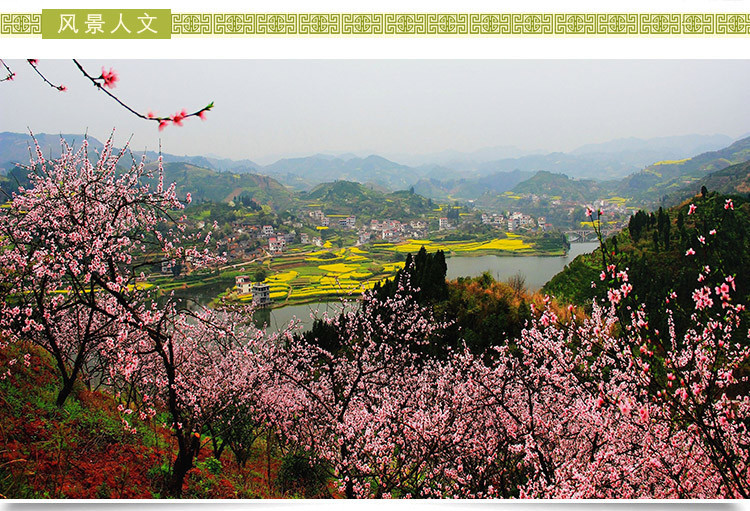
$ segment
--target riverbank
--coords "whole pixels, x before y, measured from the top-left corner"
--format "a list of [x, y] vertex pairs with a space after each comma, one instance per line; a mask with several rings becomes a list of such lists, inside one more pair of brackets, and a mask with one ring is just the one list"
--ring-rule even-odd
[[[211, 305], [222, 299], [243, 303], [252, 302], [252, 294], [239, 295], [235, 287], [235, 278], [244, 275], [259, 276], [269, 285], [273, 308], [338, 301], [343, 297], [355, 298], [385, 279], [391, 278], [403, 267], [407, 253], [416, 253], [424, 246], [428, 253], [443, 249], [449, 262], [448, 278], [453, 279], [462, 276], [473, 276], [489, 270], [499, 280], [505, 280], [505, 266], [529, 268], [529, 272], [538, 272], [530, 262], [539, 258], [547, 259], [567, 258], [569, 253], [563, 245], [545, 244], [541, 246], [520, 235], [508, 233], [505, 237], [469, 240], [410, 240], [400, 243], [377, 242], [366, 246], [321, 249], [313, 247], [292, 248], [282, 255], [239, 266], [227, 267], [220, 271], [176, 277], [160, 276], [148, 280], [148, 284], [158, 286], [162, 293], [172, 292], [205, 305]], [[458, 273], [452, 272], [451, 267], [457, 265], [463, 268]], [[451, 261], [465, 260], [463, 264]], [[513, 260], [527, 262], [509, 262]]]

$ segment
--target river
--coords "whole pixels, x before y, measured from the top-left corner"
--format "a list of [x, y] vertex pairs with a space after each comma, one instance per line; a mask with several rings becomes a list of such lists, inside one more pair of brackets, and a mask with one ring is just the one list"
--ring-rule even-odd
[[488, 270], [497, 281], [504, 281], [515, 274], [519, 273], [525, 277], [525, 284], [528, 290], [537, 291], [556, 274], [563, 270], [565, 266], [579, 255], [591, 252], [599, 246], [598, 242], [589, 242], [585, 243], [572, 243], [568, 254], [564, 256], [504, 256], [490, 255], [475, 257], [447, 257], [447, 280], [454, 280], [460, 277], [477, 277]]
[[[526, 279], [525, 284], [530, 291], [537, 291], [548, 281], [578, 255], [590, 252], [598, 248], [598, 242], [573, 243], [567, 255], [563, 256], [501, 256], [491, 255], [475, 257], [447, 257], [447, 278], [452, 281], [459, 277], [473, 277], [489, 271], [496, 280], [503, 281], [518, 273], [522, 274]], [[308, 304], [294, 305], [256, 312], [256, 322], [268, 324], [270, 328], [277, 330], [282, 328], [293, 318], [298, 319], [304, 331], [312, 325], [311, 313], [321, 317], [325, 313], [333, 315], [341, 311], [341, 304], [337, 302], [316, 302]]]

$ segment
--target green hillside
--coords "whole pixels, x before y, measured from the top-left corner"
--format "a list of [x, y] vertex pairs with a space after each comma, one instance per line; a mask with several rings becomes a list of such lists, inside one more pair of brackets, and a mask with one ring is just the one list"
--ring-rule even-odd
[[695, 186], [690, 187], [697, 191], [701, 186], [705, 186], [711, 190], [715, 190], [721, 193], [730, 194], [746, 194], [750, 193], [750, 162], [746, 162], [737, 164], [712, 173], [699, 181]]
[[277, 181], [270, 177], [247, 173], [240, 174], [225, 172], [219, 172], [186, 163], [174, 163], [164, 163], [164, 183], [177, 183], [177, 188], [180, 195], [190, 192], [194, 201], [228, 202], [236, 199], [240, 196], [249, 196], [260, 204], [270, 205], [275, 211], [289, 209], [294, 203], [293, 194]]
[[495, 195], [508, 191], [526, 179], [533, 177], [534, 173], [515, 170], [511, 172], [497, 172], [486, 176], [467, 178], [443, 180], [443, 181], [433, 178], [423, 178], [414, 185], [415, 190], [421, 195], [435, 199], [444, 200], [460, 199], [465, 200], [474, 200], [486, 195]]
[[353, 214], [360, 217], [381, 218], [408, 218], [430, 213], [437, 207], [430, 199], [409, 191], [399, 191], [391, 193], [386, 193], [356, 182], [342, 180], [318, 185], [309, 192], [302, 192], [297, 195], [303, 204], [307, 203], [312, 208], [322, 209], [326, 214], [337, 214], [344, 215]]
[[653, 201], [686, 187], [695, 185], [702, 177], [732, 165], [750, 160], [750, 136], [720, 150], [703, 153], [694, 157], [681, 160], [670, 160], [654, 163], [643, 170], [624, 179], [618, 185], [618, 194], [634, 197], [646, 201]]
[[532, 177], [520, 183], [513, 188], [513, 192], [520, 194], [531, 194], [563, 197], [565, 200], [576, 201], [587, 201], [595, 199], [601, 196], [605, 193], [603, 189], [603, 183], [592, 180], [584, 180], [572, 179], [564, 174], [558, 174], [545, 171], [540, 171]]
[[[613, 281], [620, 285], [621, 279], [612, 278], [611, 272], [605, 272], [604, 283], [600, 275], [607, 265], [614, 264], [618, 271], [627, 270], [632, 289], [627, 304], [634, 306], [645, 304], [650, 322], [663, 332], [668, 332], [666, 299], [673, 292], [671, 307], [675, 308], [674, 322], [678, 329], [690, 324], [690, 314], [695, 313], [694, 290], [707, 286], [711, 292], [725, 282], [725, 277], [733, 277], [736, 288], [735, 300], [745, 300], [750, 294], [750, 275], [746, 270], [750, 262], [750, 203], [744, 198], [711, 192], [693, 197], [675, 207], [650, 213], [640, 211], [630, 219], [629, 228], [612, 238], [606, 240], [604, 257], [601, 248], [590, 254], [579, 256], [544, 286], [543, 291], [563, 301], [590, 306], [593, 300], [608, 300], [607, 291]], [[712, 305], [720, 310], [721, 304], [718, 296], [714, 296]], [[690, 204], [696, 206], [691, 214]]]

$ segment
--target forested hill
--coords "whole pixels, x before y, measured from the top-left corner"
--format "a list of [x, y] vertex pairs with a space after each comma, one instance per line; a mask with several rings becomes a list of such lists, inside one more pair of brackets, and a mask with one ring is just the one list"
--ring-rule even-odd
[[404, 189], [417, 181], [416, 169], [397, 163], [376, 155], [371, 155], [365, 158], [352, 157], [348, 158], [341, 158], [324, 155], [315, 155], [311, 157], [282, 159], [263, 168], [263, 172], [275, 177], [283, 182], [300, 190], [308, 189], [318, 184], [338, 180], [356, 181], [362, 183], [373, 183], [378, 186], [390, 189]]
[[601, 182], [588, 179], [580, 180], [575, 180], [570, 178], [564, 174], [558, 174], [545, 171], [539, 171], [532, 177], [520, 183], [513, 188], [513, 192], [517, 193], [544, 194], [550, 196], [554, 196], [563, 197], [567, 200], [574, 201], [583, 201], [592, 200], [600, 196], [604, 193]]
[[692, 188], [696, 190], [703, 186], [708, 189], [727, 194], [746, 194], [750, 193], [750, 162], [746, 162], [737, 164], [712, 173], [702, 179], [695, 185]]
[[227, 172], [219, 172], [190, 164], [173, 162], [164, 164], [164, 183], [177, 183], [178, 193], [182, 196], [190, 192], [194, 201], [228, 202], [242, 196], [248, 196], [260, 204], [270, 205], [274, 210], [281, 210], [289, 208], [293, 203], [293, 193], [271, 177], [247, 173], [238, 174]]
[[[628, 228], [613, 238], [606, 240], [604, 259], [600, 248], [590, 254], [579, 256], [544, 286], [543, 291], [564, 301], [590, 306], [592, 300], [605, 298], [613, 278], [605, 265], [614, 264], [618, 271], [626, 270], [632, 289], [629, 298], [634, 306], [645, 304], [650, 316], [666, 332], [665, 308], [671, 293], [675, 293], [672, 301], [680, 311], [695, 311], [694, 291], [705, 286], [712, 292], [717, 286], [733, 280], [738, 300], [744, 300], [750, 293], [750, 274], [746, 270], [750, 264], [750, 203], [743, 197], [712, 192], [696, 196], [672, 208], [649, 213], [640, 211], [632, 217]], [[676, 323], [687, 324], [688, 318], [677, 314]], [[720, 303], [716, 298], [714, 306], [719, 307]]]
[[306, 203], [312, 207], [324, 208], [327, 214], [352, 214], [365, 217], [400, 218], [407, 218], [414, 217], [429, 213], [436, 207], [433, 201], [411, 191], [400, 191], [389, 193], [352, 181], [339, 180], [331, 183], [324, 183], [317, 186], [309, 192], [300, 192], [297, 196], [302, 203]]
[[642, 171], [634, 174], [622, 180], [618, 185], [618, 192], [645, 200], [656, 200], [686, 186], [693, 185], [703, 177], [707, 175], [732, 165], [750, 160], [750, 137], [740, 140], [725, 148], [715, 151], [703, 153], [694, 157], [680, 160], [661, 161], [647, 167]]

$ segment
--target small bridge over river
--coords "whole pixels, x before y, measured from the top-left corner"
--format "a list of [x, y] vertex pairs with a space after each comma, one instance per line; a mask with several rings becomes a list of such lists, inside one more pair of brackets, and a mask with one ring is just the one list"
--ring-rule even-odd
[[[580, 229], [576, 230], [568, 230], [564, 232], [569, 242], [592, 242], [597, 241], [596, 231], [589, 229]], [[602, 229], [600, 234], [605, 238], [620, 231], [617, 229]]]

